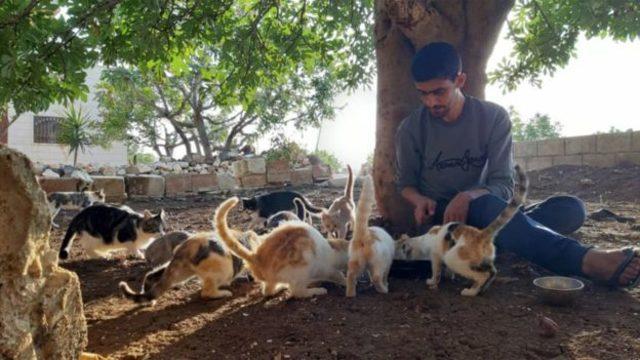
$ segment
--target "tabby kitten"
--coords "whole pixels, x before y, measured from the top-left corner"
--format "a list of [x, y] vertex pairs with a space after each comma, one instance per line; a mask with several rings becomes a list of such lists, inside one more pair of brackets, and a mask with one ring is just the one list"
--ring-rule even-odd
[[354, 182], [353, 173], [351, 168], [348, 164], [347, 168], [349, 174], [347, 183], [344, 190], [344, 195], [334, 201], [328, 209], [323, 209], [320, 213], [320, 217], [323, 229], [329, 236], [334, 236], [345, 240], [350, 226], [352, 229], [353, 227], [355, 219], [355, 203], [353, 199], [353, 192]]
[[153, 266], [158, 266], [167, 262], [173, 257], [174, 249], [179, 245], [193, 235], [183, 231], [174, 231], [165, 234], [151, 242], [144, 250], [144, 255], [147, 262]]
[[51, 221], [53, 226], [57, 228], [60, 226], [53, 221], [56, 217], [61, 209], [83, 209], [97, 202], [104, 203], [105, 201], [105, 194], [102, 188], [100, 191], [89, 191], [83, 190], [79, 192], [55, 192], [48, 195], [47, 198], [51, 215]]
[[342, 239], [332, 240], [325, 239], [320, 232], [307, 223], [300, 221], [290, 221], [283, 224], [272, 231], [258, 238], [258, 246], [254, 249], [250, 249], [240, 243], [237, 238], [227, 225], [227, 213], [240, 201], [235, 197], [227, 200], [220, 205], [216, 211], [214, 221], [217, 232], [230, 251], [245, 261], [247, 267], [254, 279], [262, 284], [263, 295], [270, 296], [285, 288], [290, 290], [289, 297], [303, 298], [326, 294], [327, 290], [322, 287], [308, 287], [313, 283], [328, 281], [345, 285], [345, 278], [342, 272], [346, 267], [348, 259], [348, 242]]
[[67, 259], [73, 238], [78, 237], [82, 245], [91, 257], [108, 256], [108, 252], [115, 250], [124, 249], [143, 258], [144, 257], [140, 249], [145, 247], [152, 239], [162, 234], [165, 226], [163, 209], [157, 215], [153, 215], [146, 209], [142, 215], [129, 209], [106, 205], [94, 205], [84, 209], [73, 218], [67, 230], [60, 249], [59, 259]]
[[[193, 235], [176, 247], [173, 257], [169, 261], [147, 273], [144, 277], [140, 292], [133, 291], [126, 282], [120, 282], [119, 286], [124, 296], [136, 302], [153, 302], [166, 291], [177, 285], [197, 276], [202, 282], [201, 297], [208, 299], [222, 298], [232, 296], [231, 291], [219, 288], [228, 285], [244, 271], [243, 261], [229, 251], [214, 232]], [[244, 234], [234, 231], [235, 236], [240, 237], [243, 245], [250, 248], [254, 246], [254, 241], [257, 235], [250, 231]]]
[[528, 178], [520, 166], [516, 165], [515, 170], [518, 181], [512, 198], [505, 209], [485, 229], [478, 229], [474, 227], [456, 222], [452, 222], [431, 228], [428, 233], [420, 237], [412, 238], [401, 238], [396, 245], [396, 258], [403, 259], [417, 258], [427, 255], [431, 259], [432, 277], [427, 280], [427, 285], [432, 288], [437, 288], [441, 277], [441, 263], [444, 262], [448, 269], [461, 276], [473, 280], [473, 286], [462, 290], [461, 295], [466, 296], [475, 296], [487, 289], [496, 276], [497, 271], [494, 265], [495, 253], [495, 247], [493, 241], [496, 235], [512, 218], [525, 201], [528, 188]]

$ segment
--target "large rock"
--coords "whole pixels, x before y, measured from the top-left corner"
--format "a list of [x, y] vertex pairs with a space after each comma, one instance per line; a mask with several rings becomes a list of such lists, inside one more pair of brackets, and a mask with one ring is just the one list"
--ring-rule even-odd
[[317, 182], [325, 181], [331, 179], [332, 175], [331, 169], [329, 166], [321, 164], [317, 164], [312, 166], [312, 176], [314, 181]]
[[0, 359], [77, 359], [87, 343], [87, 332], [79, 281], [77, 275], [58, 266], [56, 251], [49, 247], [50, 216], [45, 195], [39, 186], [29, 160], [22, 154], [0, 145], [0, 220], [0, 295]]
[[218, 180], [216, 174], [210, 174], [207, 173], [203, 174], [191, 174], [192, 191], [196, 193], [203, 192], [214, 191], [218, 189]]
[[267, 163], [267, 182], [271, 184], [281, 184], [292, 181], [291, 180], [289, 162], [286, 160], [277, 160]]
[[94, 190], [98, 190], [103, 189], [105, 193], [106, 197], [106, 201], [110, 203], [122, 203], [127, 199], [124, 177], [120, 176], [93, 176], [93, 186]]
[[242, 187], [247, 189], [254, 188], [260, 188], [266, 186], [267, 182], [267, 179], [265, 174], [251, 174], [243, 176], [241, 179], [240, 178]]
[[78, 179], [70, 178], [39, 178], [39, 182], [41, 187], [46, 193], [59, 192], [71, 192], [80, 190], [84, 183]]
[[51, 179], [55, 179], [60, 178], [60, 175], [56, 172], [50, 169], [47, 169], [43, 171], [42, 176], [44, 178]]
[[92, 185], [93, 181], [91, 177], [86, 171], [79, 169], [77, 169], [72, 173], [70, 177], [76, 179], [80, 180], [83, 185], [87, 186]]
[[301, 168], [292, 170], [290, 174], [291, 178], [291, 185], [304, 185], [313, 183], [312, 169], [309, 165], [309, 167]]
[[238, 184], [237, 180], [234, 176], [227, 172], [217, 172], [216, 176], [220, 190], [233, 190], [237, 188]]
[[164, 176], [165, 182], [165, 195], [168, 196], [184, 195], [188, 192], [191, 192], [192, 186], [192, 174], [169, 174]]
[[165, 181], [162, 176], [154, 175], [134, 175], [134, 176], [125, 176], [125, 182], [128, 196], [132, 198], [139, 197], [137, 198], [144, 197], [160, 198], [164, 196], [165, 192]]
[[266, 163], [264, 157], [250, 157], [233, 162], [233, 169], [235, 177], [241, 178], [248, 175], [266, 174]]

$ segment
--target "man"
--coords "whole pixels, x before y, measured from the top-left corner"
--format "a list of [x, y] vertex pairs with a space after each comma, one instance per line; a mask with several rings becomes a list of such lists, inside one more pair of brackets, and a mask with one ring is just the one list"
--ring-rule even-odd
[[[431, 217], [432, 223], [463, 222], [481, 228], [487, 226], [504, 208], [513, 191], [513, 167], [511, 125], [507, 112], [500, 106], [465, 95], [462, 91], [466, 79], [458, 53], [452, 45], [442, 42], [434, 42], [421, 49], [414, 58], [411, 71], [423, 105], [404, 120], [396, 133], [397, 183], [401, 195], [413, 205], [415, 221], [426, 232], [426, 219]], [[498, 248], [513, 252], [556, 273], [588, 277], [615, 286], [635, 286], [640, 276], [640, 258], [636, 249], [630, 248], [606, 251], [591, 248], [565, 236], [577, 230], [585, 220], [585, 206], [578, 198], [560, 195], [531, 206], [518, 213], [495, 239]]]

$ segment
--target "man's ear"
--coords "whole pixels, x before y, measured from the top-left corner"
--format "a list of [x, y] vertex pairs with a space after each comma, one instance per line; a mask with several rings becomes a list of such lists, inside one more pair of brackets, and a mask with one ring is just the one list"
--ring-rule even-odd
[[455, 82], [454, 82], [457, 88], [462, 89], [464, 86], [466, 82], [467, 77], [466, 73], [462, 72], [460, 72], [456, 77]]

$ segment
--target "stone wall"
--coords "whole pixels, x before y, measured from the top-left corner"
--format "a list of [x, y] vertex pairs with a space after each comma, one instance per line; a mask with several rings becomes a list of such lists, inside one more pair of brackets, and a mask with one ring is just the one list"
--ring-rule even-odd
[[609, 134], [601, 134], [534, 141], [518, 142], [514, 144], [514, 153], [516, 162], [524, 166], [528, 171], [546, 168], [557, 165], [586, 165], [598, 167], [607, 167], [625, 163], [640, 164], [640, 131]]

